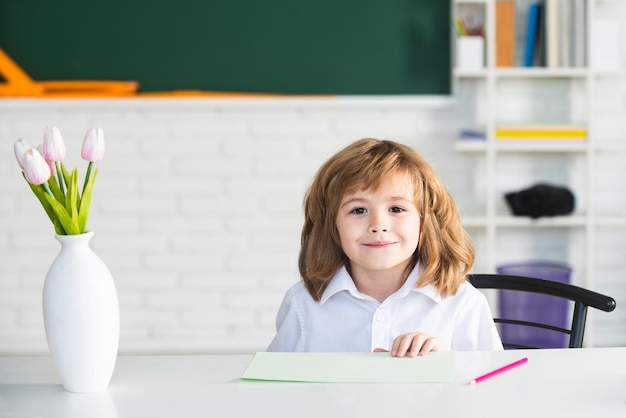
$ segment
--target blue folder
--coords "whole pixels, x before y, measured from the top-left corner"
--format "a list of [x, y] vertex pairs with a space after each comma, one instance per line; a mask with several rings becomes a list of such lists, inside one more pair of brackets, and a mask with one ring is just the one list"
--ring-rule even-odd
[[538, 28], [538, 23], [539, 7], [538, 3], [532, 3], [529, 7], [527, 31], [525, 51], [524, 60], [524, 67], [531, 67], [533, 64], [534, 51], [536, 39]]

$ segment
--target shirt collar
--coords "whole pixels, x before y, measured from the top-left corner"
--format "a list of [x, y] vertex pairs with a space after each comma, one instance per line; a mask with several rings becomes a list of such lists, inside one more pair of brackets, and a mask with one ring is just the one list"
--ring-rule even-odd
[[322, 295], [320, 299], [320, 304], [324, 304], [327, 300], [335, 294], [344, 291], [348, 291], [354, 296], [362, 299], [364, 295], [360, 294], [355, 285], [345, 266], [342, 266], [335, 274], [332, 278]]
[[[360, 299], [365, 299], [367, 296], [359, 292], [345, 266], [342, 266], [333, 277], [324, 292], [320, 300], [320, 304], [323, 304], [335, 294], [343, 291], [347, 291], [353, 296]], [[422, 294], [437, 303], [441, 303], [442, 299], [436, 287], [432, 285], [428, 285], [423, 287], [415, 287], [417, 281], [423, 270], [422, 266], [418, 263], [408, 276], [407, 279], [400, 289], [390, 296], [390, 298], [397, 299], [407, 296], [411, 292], [417, 292]]]
[[440, 304], [442, 300], [441, 296], [436, 287], [430, 284], [422, 287], [416, 287], [416, 284], [424, 269], [422, 265], [418, 263], [409, 275], [407, 279], [400, 289], [390, 297], [401, 298], [407, 296], [411, 292], [416, 292], [422, 294], [437, 303]]

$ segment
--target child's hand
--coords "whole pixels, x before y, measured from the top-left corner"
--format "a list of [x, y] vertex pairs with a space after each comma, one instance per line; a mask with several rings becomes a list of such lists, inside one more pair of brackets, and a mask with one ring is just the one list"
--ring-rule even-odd
[[[437, 338], [418, 332], [408, 333], [399, 336], [393, 341], [391, 352], [391, 356], [396, 357], [403, 357], [407, 356], [412, 358], [419, 355], [422, 356], [432, 351], [437, 351], [441, 350], [441, 343]], [[378, 348], [373, 351], [375, 352], [386, 351]]]

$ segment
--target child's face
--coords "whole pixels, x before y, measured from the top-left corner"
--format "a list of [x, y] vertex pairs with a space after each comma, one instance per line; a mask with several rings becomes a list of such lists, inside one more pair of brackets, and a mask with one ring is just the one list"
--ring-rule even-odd
[[410, 178], [405, 175], [396, 175], [385, 181], [376, 193], [363, 190], [344, 196], [341, 202], [336, 220], [337, 227], [343, 251], [349, 259], [352, 273], [357, 278], [359, 274], [386, 273], [402, 274], [418, 245], [420, 230], [420, 217], [414, 202], [414, 188]]

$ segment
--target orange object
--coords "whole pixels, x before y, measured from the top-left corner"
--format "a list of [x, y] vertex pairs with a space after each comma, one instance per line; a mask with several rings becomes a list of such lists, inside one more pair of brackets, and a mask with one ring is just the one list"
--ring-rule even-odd
[[514, 65], [515, 49], [515, 36], [516, 32], [515, 27], [515, 1], [496, 1], [495, 6], [495, 21], [496, 61], [496, 67], [510, 67]]
[[130, 97], [137, 98], [141, 97], [150, 98], [298, 98], [302, 97], [309, 98], [318, 98], [335, 97], [335, 95], [289, 95], [279, 94], [189, 90], [179, 90], [159, 92], [138, 92], [139, 83], [135, 81], [35, 81], [14, 61], [0, 48], [0, 76], [5, 79], [5, 83], [0, 83], [0, 98], [5, 97], [69, 98], [107, 98]]
[[338, 95], [324, 94], [316, 94], [312, 95], [300, 94], [259, 93], [245, 92], [212, 91], [194, 90], [174, 90], [172, 91], [140, 92], [134, 97], [143, 98], [163, 98], [167, 99], [176, 98], [203, 98], [226, 99], [297, 99], [301, 98], [312, 99], [322, 99], [336, 97]]
[[0, 48], [0, 74], [7, 83], [0, 84], [0, 97], [5, 96], [15, 96], [19, 97], [24, 96], [37, 96], [41, 94], [44, 89], [40, 86], [39, 86]]
[[14, 61], [0, 48], [0, 74], [4, 79], [6, 83], [0, 83], [0, 97], [116, 97], [132, 95], [138, 90], [139, 83], [134, 81], [35, 81]]
[[231, 92], [213, 91], [191, 90], [175, 90], [171, 91], [143, 92], [137, 94], [143, 98], [144, 97], [164, 98], [193, 97], [224, 98], [270, 98], [285, 97], [285, 95], [264, 93], [251, 93]]

